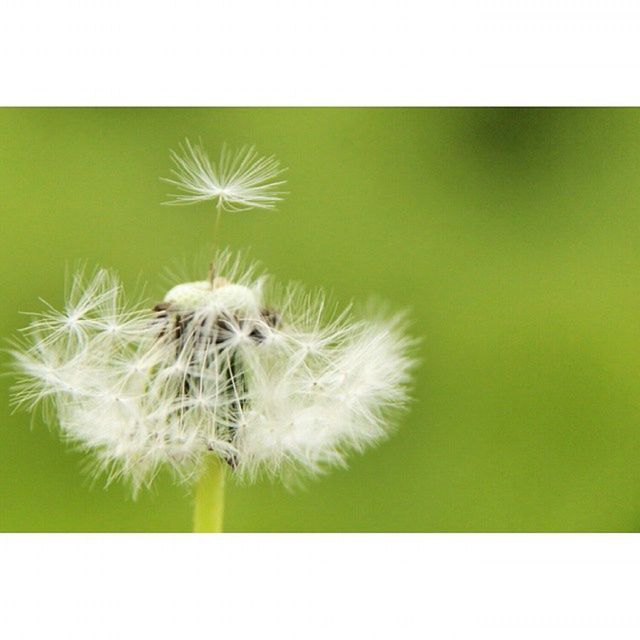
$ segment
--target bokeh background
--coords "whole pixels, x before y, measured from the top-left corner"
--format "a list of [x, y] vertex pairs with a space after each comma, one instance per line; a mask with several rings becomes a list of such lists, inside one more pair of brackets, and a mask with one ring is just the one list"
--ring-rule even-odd
[[[351, 461], [350, 470], [338, 470], [292, 493], [272, 483], [229, 487], [225, 522], [227, 531], [640, 531], [640, 109], [232, 109], [0, 109], [0, 196], [1, 336], [11, 337], [28, 319], [19, 312], [39, 309], [38, 296], [61, 305], [65, 270], [79, 261], [116, 268], [130, 288], [146, 280], [149, 298], [161, 298], [166, 268], [203, 252], [211, 243], [212, 207], [206, 204], [183, 208], [160, 206], [169, 188], [157, 179], [170, 171], [168, 151], [185, 138], [199, 139], [214, 155], [221, 144], [255, 143], [260, 152], [274, 154], [288, 166], [289, 196], [276, 213], [227, 214], [222, 221], [220, 241], [233, 248], [245, 248], [280, 280], [296, 280], [330, 289], [339, 301], [364, 301], [373, 294], [411, 312], [414, 333], [422, 338], [413, 407], [395, 436], [383, 446]], [[84, 461], [37, 418], [9, 411], [10, 376], [0, 377], [0, 531], [189, 531], [192, 522], [189, 488], [174, 485], [166, 475], [134, 502], [122, 484], [105, 489], [83, 474]]]

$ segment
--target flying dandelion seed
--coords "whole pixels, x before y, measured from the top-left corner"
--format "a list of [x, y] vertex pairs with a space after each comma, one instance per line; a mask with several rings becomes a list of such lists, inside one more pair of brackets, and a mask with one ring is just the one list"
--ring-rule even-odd
[[[94, 455], [96, 472], [129, 479], [135, 492], [150, 483], [161, 468], [171, 468], [180, 479], [196, 480], [196, 530], [221, 530], [221, 505], [212, 521], [212, 503], [220, 503], [224, 472], [209, 473], [211, 462], [248, 481], [264, 475], [291, 483], [301, 476], [318, 474], [335, 465], [344, 465], [348, 455], [378, 443], [391, 432], [396, 412], [407, 406], [413, 342], [407, 335], [402, 314], [357, 316], [350, 308], [341, 312], [331, 309], [323, 292], [309, 293], [294, 285], [277, 290], [267, 277], [228, 251], [217, 251], [207, 280], [176, 283], [158, 303], [127, 303], [119, 277], [105, 269], [74, 274], [63, 311], [47, 305], [23, 331], [13, 352], [19, 377], [14, 389], [14, 403], [30, 410], [42, 406], [46, 420], [58, 426], [65, 437]], [[281, 171], [274, 158], [261, 159], [251, 150], [223, 156], [217, 166], [210, 163], [204, 151], [187, 143], [188, 158], [175, 155], [177, 183], [191, 195], [181, 196], [181, 203], [214, 198], [220, 208], [230, 210], [249, 207], [270, 208], [279, 198], [273, 189], [283, 183], [271, 181]], [[215, 496], [207, 483], [220, 489]], [[206, 515], [198, 516], [200, 503]]]
[[172, 178], [163, 178], [164, 181], [177, 187], [182, 193], [170, 197], [166, 204], [191, 204], [197, 202], [210, 200], [215, 201], [219, 210], [226, 211], [245, 211], [253, 208], [266, 209], [273, 209], [285, 194], [279, 189], [286, 181], [277, 179], [285, 170], [273, 156], [260, 157], [253, 147], [243, 147], [232, 153], [224, 146], [217, 162], [212, 162], [201, 146], [191, 144], [188, 139], [180, 147], [180, 154], [172, 150], [171, 155], [174, 165]]

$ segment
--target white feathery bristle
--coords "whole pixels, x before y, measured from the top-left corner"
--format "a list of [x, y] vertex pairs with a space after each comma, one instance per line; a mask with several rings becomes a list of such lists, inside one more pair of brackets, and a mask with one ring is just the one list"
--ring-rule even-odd
[[331, 466], [344, 464], [349, 451], [360, 451], [384, 438], [392, 427], [394, 411], [407, 405], [412, 343], [399, 316], [355, 319], [350, 311], [332, 314], [322, 293], [307, 294], [294, 287], [266, 296], [263, 277], [222, 251], [215, 260], [215, 278], [174, 285], [156, 308], [126, 306], [117, 276], [102, 269], [89, 276], [75, 275], [64, 312], [48, 308], [32, 320], [14, 354], [20, 375], [13, 401], [30, 409], [40, 403], [68, 439], [97, 454], [98, 467], [131, 480], [135, 489], [150, 482], [161, 467], [168, 466], [184, 479], [197, 474], [205, 456], [213, 454], [225, 459], [238, 477], [254, 479], [264, 474], [290, 482], [300, 473], [319, 473]]
[[202, 147], [187, 140], [179, 148], [179, 153], [172, 150], [171, 155], [174, 165], [171, 178], [163, 178], [164, 181], [177, 187], [182, 193], [171, 195], [166, 204], [188, 204], [209, 200], [215, 201], [219, 210], [232, 211], [243, 211], [255, 208], [272, 210], [284, 195], [280, 188], [286, 181], [277, 179], [284, 171], [278, 160], [272, 156], [260, 157], [253, 147], [243, 147], [232, 153], [224, 146], [217, 162], [212, 161]]

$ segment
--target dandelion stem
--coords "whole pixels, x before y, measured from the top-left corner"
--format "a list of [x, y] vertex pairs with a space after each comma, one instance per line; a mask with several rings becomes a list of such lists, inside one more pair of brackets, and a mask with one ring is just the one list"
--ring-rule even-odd
[[193, 530], [197, 533], [222, 533], [223, 527], [225, 472], [225, 463], [217, 455], [209, 454], [207, 458], [201, 475], [197, 482], [195, 492], [194, 517]]

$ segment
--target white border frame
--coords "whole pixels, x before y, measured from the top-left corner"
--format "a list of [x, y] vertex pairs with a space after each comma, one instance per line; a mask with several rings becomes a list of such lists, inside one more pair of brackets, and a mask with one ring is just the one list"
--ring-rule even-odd
[[370, 0], [325, 0], [321, 3], [305, 3], [298, 0], [180, 0], [113, 0], [109, 3], [80, 0], [20, 0], [0, 7], [0, 104], [7, 105], [382, 105], [632, 105], [640, 103], [638, 83], [638, 32], [640, 7], [635, 0]]
[[305, 640], [344, 638], [488, 638], [497, 639], [637, 638], [640, 621], [636, 584], [640, 561], [640, 540], [634, 535], [516, 535], [495, 534], [291, 535], [283, 534], [187, 535], [6, 535], [1, 538], [0, 638], [112, 639], [117, 638], [269, 638]]

